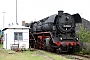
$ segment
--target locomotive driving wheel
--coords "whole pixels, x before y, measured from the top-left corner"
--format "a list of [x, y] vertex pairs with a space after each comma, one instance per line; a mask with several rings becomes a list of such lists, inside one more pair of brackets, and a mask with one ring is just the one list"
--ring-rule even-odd
[[40, 40], [41, 39], [37, 38], [35, 46], [38, 50], [40, 45]]

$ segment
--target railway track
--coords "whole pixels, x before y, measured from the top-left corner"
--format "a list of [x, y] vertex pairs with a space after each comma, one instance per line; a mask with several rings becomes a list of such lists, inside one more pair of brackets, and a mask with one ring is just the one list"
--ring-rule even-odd
[[[90, 56], [89, 55], [82, 55], [82, 54], [57, 54], [57, 55], [65, 56], [66, 58], [68, 58], [68, 59], [72, 59], [72, 60], [90, 60]], [[56, 53], [55, 53], [56, 54]]]
[[86, 55], [76, 54], [57, 54], [63, 56], [64, 56], [69, 59], [71, 59], [74, 60], [72, 59], [77, 60], [90, 60], [90, 56]]
[[90, 56], [86, 55], [78, 54], [74, 54], [74, 55], [83, 57], [88, 58], [90, 58]]
[[[90, 56], [88, 55], [76, 54], [70, 54], [66, 53], [58, 54], [53, 52], [49, 52], [49, 53], [53, 53], [54, 54], [63, 56], [69, 59], [76, 60], [90, 60]], [[48, 52], [47, 50], [46, 52]]]

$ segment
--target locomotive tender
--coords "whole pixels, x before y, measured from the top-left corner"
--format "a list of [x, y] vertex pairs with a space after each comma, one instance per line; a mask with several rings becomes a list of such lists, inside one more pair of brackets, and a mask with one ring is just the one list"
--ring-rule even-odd
[[[31, 48], [35, 48], [42, 49], [50, 51], [56, 51], [57, 53], [66, 52], [73, 52], [76, 50], [74, 49], [79, 49], [80, 47], [80, 42], [78, 36], [76, 35], [75, 26], [76, 28], [76, 23], [82, 23], [82, 20], [79, 14], [78, 13], [73, 15], [69, 14], [70, 13], [65, 13], [62, 11], [58, 11], [58, 14], [52, 15], [36, 22], [32, 22], [30, 25], [30, 44]], [[31, 37], [32, 35], [32, 39]]]

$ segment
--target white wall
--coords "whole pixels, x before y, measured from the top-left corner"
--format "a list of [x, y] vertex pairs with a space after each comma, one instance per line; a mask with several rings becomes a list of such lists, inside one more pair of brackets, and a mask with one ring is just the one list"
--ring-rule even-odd
[[[22, 29], [24, 30], [20, 29], [8, 29], [4, 32], [7, 33], [7, 49], [11, 49], [10, 45], [11, 47], [11, 44], [15, 44], [13, 43], [18, 44], [19, 42], [19, 47], [21, 47], [24, 43], [26, 45], [26, 49], [29, 48], [29, 29]], [[14, 43], [14, 32], [23, 32], [23, 40], [15, 41]], [[6, 50], [6, 42], [4, 42], [4, 47]]]

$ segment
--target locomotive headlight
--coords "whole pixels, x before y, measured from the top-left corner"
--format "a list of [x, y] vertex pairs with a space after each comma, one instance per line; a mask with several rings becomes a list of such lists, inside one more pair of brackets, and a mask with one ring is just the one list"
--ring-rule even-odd
[[61, 40], [63, 40], [61, 36], [60, 39]]
[[79, 40], [79, 38], [76, 38], [76, 40]]

